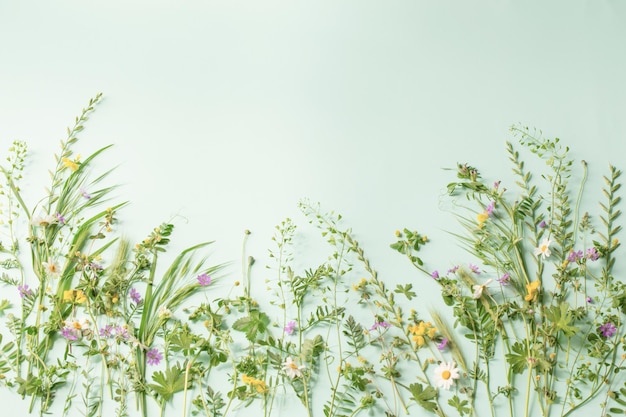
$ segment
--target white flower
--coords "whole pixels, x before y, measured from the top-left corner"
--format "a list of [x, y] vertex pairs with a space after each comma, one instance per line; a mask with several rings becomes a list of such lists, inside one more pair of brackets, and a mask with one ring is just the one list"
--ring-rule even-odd
[[48, 262], [42, 262], [42, 264], [46, 273], [53, 277], [57, 277], [61, 273], [61, 269], [58, 263], [54, 262], [52, 259], [48, 259]]
[[58, 218], [53, 215], [46, 215], [44, 216], [40, 216], [31, 218], [31, 222], [30, 220], [31, 225], [36, 226], [44, 227], [58, 222]]
[[541, 256], [543, 260], [544, 259], [550, 256], [551, 252], [549, 248], [550, 244], [552, 243], [550, 239], [546, 238], [544, 238], [540, 244], [534, 251], [534, 255], [539, 256]]
[[488, 279], [484, 284], [480, 285], [474, 285], [473, 288], [474, 292], [472, 296], [475, 299], [479, 299], [482, 295], [485, 288], [488, 285], [492, 282], [492, 279]]
[[434, 380], [438, 387], [450, 390], [451, 386], [454, 385], [454, 380], [460, 378], [459, 370], [456, 366], [455, 362], [442, 362], [434, 369]]
[[297, 366], [296, 364], [291, 357], [287, 357], [285, 362], [283, 364], [283, 369], [289, 378], [293, 379], [302, 376], [302, 371], [307, 368], [303, 366]]
[[163, 306], [160, 306], [158, 310], [158, 317], [167, 319], [172, 317], [172, 312], [167, 307]]

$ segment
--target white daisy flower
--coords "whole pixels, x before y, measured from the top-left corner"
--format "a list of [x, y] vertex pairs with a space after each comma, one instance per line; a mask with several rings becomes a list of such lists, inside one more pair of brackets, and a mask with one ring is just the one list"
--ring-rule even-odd
[[48, 259], [48, 262], [42, 262], [42, 264], [46, 273], [53, 277], [55, 277], [59, 276], [61, 272], [61, 268], [58, 263], [53, 261], [52, 259]]
[[297, 366], [297, 365], [293, 360], [291, 357], [287, 357], [285, 362], [283, 364], [283, 369], [289, 378], [293, 379], [298, 377], [302, 377], [302, 371], [307, 367], [301, 366]]
[[58, 218], [53, 215], [44, 215], [42, 216], [32, 217], [30, 223], [34, 226], [44, 227], [58, 222]]
[[543, 257], [541, 259], [545, 259], [551, 255], [551, 252], [549, 248], [550, 244], [552, 243], [550, 239], [546, 238], [544, 238], [540, 244], [534, 251], [534, 255]]
[[434, 369], [434, 380], [438, 387], [450, 390], [451, 386], [456, 382], [453, 381], [460, 378], [460, 369], [456, 367], [455, 362], [442, 362]]

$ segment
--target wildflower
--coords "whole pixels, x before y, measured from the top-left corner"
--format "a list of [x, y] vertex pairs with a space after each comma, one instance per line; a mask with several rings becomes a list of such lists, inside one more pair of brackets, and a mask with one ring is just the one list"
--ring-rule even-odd
[[590, 304], [594, 301], [593, 300], [592, 297], [588, 296], [586, 298], [586, 302]]
[[164, 306], [160, 306], [158, 310], [158, 317], [167, 319], [171, 318], [172, 314], [171, 310]]
[[493, 187], [496, 191], [498, 189], [501, 183], [501, 181], [496, 181], [497, 182], [494, 182]]
[[71, 289], [69, 290], [65, 290], [63, 293], [63, 302], [75, 303], [80, 304], [84, 303], [87, 299], [86, 295], [83, 290], [79, 290]]
[[58, 221], [57, 217], [56, 217], [52, 215], [43, 215], [45, 216], [32, 217], [30, 223], [34, 226], [45, 227], [53, 224], [57, 222]]
[[51, 259], [49, 259], [48, 262], [42, 262], [42, 264], [46, 273], [53, 277], [56, 277], [60, 275], [61, 269], [58, 263], [55, 262]]
[[537, 281], [530, 282], [532, 283], [526, 285], [526, 287], [528, 294], [524, 297], [525, 301], [531, 302], [536, 300], [537, 297], [539, 292], [539, 288], [541, 283], [538, 279]]
[[152, 365], [158, 365], [163, 358], [163, 355], [155, 348], [151, 348], [153, 349], [150, 349], [146, 352], [147, 364]]
[[586, 258], [592, 261], [596, 261], [600, 256], [595, 247], [590, 247], [592, 248], [588, 248], [586, 252]]
[[128, 330], [126, 326], [121, 326], [119, 325], [115, 327], [115, 336], [122, 339], [126, 340], [129, 339], [130, 335], [129, 336]]
[[504, 273], [504, 274], [496, 280], [502, 285], [507, 285], [510, 281], [510, 274], [508, 273]]
[[77, 163], [77, 161], [73, 161], [68, 158], [65, 157], [61, 159], [64, 167], [68, 168], [74, 172], [78, 170], [79, 166]]
[[494, 209], [495, 209], [495, 201], [491, 201], [486, 207], [486, 208], [485, 212], [489, 215], [491, 215], [492, 214]]
[[259, 380], [249, 376], [243, 373], [241, 378], [243, 383], [249, 385], [250, 385], [255, 388], [257, 392], [262, 393], [268, 392], [267, 391], [267, 386], [265, 382], [266, 381]]
[[94, 262], [90, 262], [88, 265], [89, 268], [93, 271], [101, 271], [104, 269], [102, 265], [99, 264]]
[[436, 270], [434, 271], [430, 274], [433, 279], [438, 279], [439, 277], [439, 272]]
[[31, 296], [33, 295], [33, 291], [31, 290], [27, 284], [23, 284], [25, 285], [18, 285], [17, 289], [18, 289], [20, 297], [22, 298]]
[[468, 266], [471, 271], [476, 274], [480, 274], [480, 272], [479, 267], [470, 263], [469, 266]]
[[82, 186], [79, 191], [80, 191], [81, 195], [86, 199], [91, 199], [92, 197]]
[[456, 265], [454, 266], [447, 271], [449, 275], [449, 273], [456, 273], [457, 270], [458, 272], [459, 267], [460, 266]]
[[488, 279], [484, 284], [480, 285], [473, 285], [473, 288], [474, 292], [471, 298], [478, 299], [481, 297], [486, 286], [490, 284], [492, 281], [492, 279]]
[[69, 341], [76, 341], [78, 338], [76, 330], [68, 327], [64, 327], [61, 329], [61, 333], [62, 337], [63, 337]]
[[599, 327], [599, 331], [601, 335], [607, 338], [611, 337], [612, 336], [616, 333], [617, 329], [615, 325], [611, 322], [609, 321]]
[[66, 223], [66, 219], [61, 214], [57, 212], [54, 216], [55, 216], [57, 220], [60, 224], [64, 224]]
[[547, 227], [547, 223], [546, 222], [542, 220], [539, 224], [538, 227], [542, 229]]
[[371, 328], [368, 330], [372, 331], [377, 329], [381, 327], [384, 328], [389, 328], [390, 326], [390, 324], [384, 321], [378, 321], [380, 322], [375, 322]]
[[482, 227], [485, 222], [489, 217], [489, 214], [486, 212], [482, 212], [477, 215], [477, 220], [479, 228], [480, 227]]
[[208, 286], [211, 282], [211, 277], [205, 273], [202, 274], [197, 276], [197, 279], [200, 286]]
[[449, 340], [448, 339], [444, 337], [437, 345], [438, 350], [442, 350], [446, 348], [448, 344]]
[[130, 297], [133, 302], [137, 305], [142, 301], [140, 293], [134, 288], [131, 288], [130, 293]]
[[288, 335], [292, 335], [294, 332], [296, 328], [296, 321], [288, 321], [284, 328], [284, 332]]
[[112, 337], [114, 334], [114, 329], [112, 325], [108, 324], [101, 328], [100, 327], [99, 333], [100, 337], [107, 338]]
[[546, 238], [544, 238], [540, 244], [534, 251], [534, 255], [543, 257], [541, 259], [545, 259], [551, 255], [551, 250], [550, 252], [549, 245], [552, 243], [550, 239]]
[[302, 377], [302, 371], [306, 368], [303, 366], [299, 366], [295, 363], [291, 357], [287, 357], [284, 363], [283, 364], [283, 370], [289, 378], [293, 379], [298, 377]]
[[581, 259], [583, 258], [582, 250], [576, 251], [572, 250], [569, 254], [567, 258], [568, 261], [572, 263], [576, 262]]
[[456, 382], [453, 381], [460, 378], [459, 370], [456, 366], [455, 362], [442, 362], [434, 369], [434, 380], [438, 387], [450, 390], [451, 386]]

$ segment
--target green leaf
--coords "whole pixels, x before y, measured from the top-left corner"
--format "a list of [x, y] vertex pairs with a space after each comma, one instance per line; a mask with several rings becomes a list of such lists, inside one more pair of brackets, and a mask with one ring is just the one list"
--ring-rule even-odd
[[[154, 372], [152, 378], [155, 383], [148, 386], [158, 393], [157, 394], [163, 398], [163, 401], [169, 401], [175, 393], [182, 391], [186, 388], [185, 383], [185, 374], [184, 367], [177, 363], [176, 365], [165, 370], [165, 373], [158, 371]], [[188, 389], [190, 384], [186, 385]]]
[[412, 383], [409, 387], [412, 397], [420, 406], [429, 411], [434, 411], [437, 409], [437, 405], [434, 400], [437, 395], [437, 391], [432, 387], [428, 385], [425, 389], [422, 384], [416, 383]]
[[410, 300], [417, 295], [416, 293], [412, 291], [412, 284], [408, 284], [404, 286], [402, 286], [398, 284], [394, 292], [400, 294], [404, 294], [410, 302]]
[[571, 325], [573, 319], [573, 315], [567, 302], [562, 302], [557, 306], [552, 306], [546, 310], [545, 316], [553, 325], [556, 330], [563, 331], [564, 334], [569, 337], [573, 336], [579, 332], [579, 328]]
[[256, 339], [257, 333], [265, 333], [270, 323], [270, 318], [266, 314], [256, 310], [254, 310], [249, 313], [249, 316], [238, 319], [234, 324], [233, 322], [233, 327], [235, 330], [245, 332], [246, 337], [249, 341], [253, 341]]

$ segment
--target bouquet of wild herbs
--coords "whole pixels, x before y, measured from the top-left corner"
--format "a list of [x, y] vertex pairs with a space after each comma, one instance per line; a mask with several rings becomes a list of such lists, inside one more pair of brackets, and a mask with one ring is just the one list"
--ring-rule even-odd
[[86, 416], [147, 414], [154, 403], [160, 412], [223, 417], [253, 408], [265, 416], [298, 411], [308, 416], [351, 417], [361, 414], [394, 416], [427, 413], [442, 416], [568, 416], [576, 410], [601, 407], [602, 413], [624, 411], [626, 387], [620, 388], [624, 358], [622, 315], [626, 310], [626, 287], [615, 275], [620, 172], [610, 166], [598, 216], [580, 212], [587, 165], [576, 190], [572, 190], [573, 163], [557, 140], [543, 140], [522, 129], [513, 129], [531, 153], [546, 161], [549, 172], [531, 177], [514, 146], [507, 145], [519, 191], [508, 190], [504, 182], [486, 183], [475, 167], [458, 165], [458, 180], [447, 187], [465, 232], [454, 234], [473, 257], [471, 262], [447, 268], [445, 273], [427, 268], [420, 252], [430, 239], [412, 230], [396, 231], [397, 241], [390, 245], [441, 287], [444, 305], [450, 306], [455, 325], [449, 326], [443, 312], [417, 312], [418, 295], [412, 283], [388, 287], [371, 264], [350, 229], [341, 229], [341, 217], [303, 200], [299, 206], [306, 219], [320, 229], [330, 251], [321, 263], [301, 255], [299, 229], [290, 218], [277, 225], [266, 270], [255, 271], [255, 259], [245, 253], [250, 231], [245, 231], [242, 276], [215, 285], [215, 274], [221, 266], [206, 266], [205, 242], [182, 251], [164, 271], [158, 267], [174, 227], [163, 223], [135, 246], [119, 236], [118, 212], [126, 203], [101, 208], [114, 187], [101, 187], [109, 172], [93, 177], [90, 168], [106, 146], [83, 160], [72, 152], [83, 124], [101, 98], [97, 96], [76, 120], [56, 159], [46, 196], [34, 204], [24, 201], [20, 186], [27, 154], [25, 143], [15, 141], [1, 170], [5, 180], [0, 189], [3, 205], [1, 279], [19, 305], [8, 299], [0, 302], [7, 325], [0, 334], [0, 383], [31, 400], [31, 410], [68, 415], [78, 408]]
[[[456, 395], [447, 402], [461, 415], [476, 415], [475, 404], [486, 404], [480, 415], [567, 416], [594, 402], [602, 411], [623, 412], [618, 405], [626, 405], [616, 392], [618, 380], [623, 382], [624, 346], [622, 318], [626, 310], [626, 286], [615, 274], [615, 252], [619, 245], [617, 235], [621, 228], [614, 222], [619, 216], [619, 171], [610, 165], [602, 192], [599, 215], [580, 211], [587, 174], [586, 162], [582, 161], [582, 176], [575, 180], [574, 165], [568, 154], [569, 149], [560, 145], [559, 140], [545, 140], [525, 128], [514, 127], [513, 131], [530, 152], [543, 161], [548, 168], [546, 173], [528, 172], [517, 150], [509, 143], [507, 148], [515, 176], [516, 193], [500, 181], [487, 183], [476, 168], [464, 163], [457, 166], [458, 181], [448, 184], [449, 195], [455, 199], [456, 215], [467, 232], [455, 235], [477, 262], [450, 268], [445, 272], [426, 270], [417, 253], [422, 243], [418, 235], [407, 230], [393, 248], [406, 255], [415, 266], [435, 279], [440, 286], [445, 304], [452, 308], [457, 334], [467, 338], [474, 345], [473, 354], [464, 356], [468, 362], [443, 362], [433, 376], [436, 384], [445, 389], [454, 388], [465, 396], [464, 407]], [[444, 414], [440, 405], [432, 406], [440, 415]], [[611, 398], [620, 403], [610, 407]]]
[[[91, 100], [61, 143], [61, 150], [50, 173], [50, 185], [42, 199], [34, 203], [24, 201], [20, 187], [27, 154], [25, 142], [14, 142], [0, 171], [4, 177], [4, 184], [0, 184], [4, 216], [2, 224], [3, 241], [0, 247], [2, 273], [0, 280], [20, 297], [19, 314], [6, 313], [8, 333], [0, 333], [0, 371], [3, 385], [13, 388], [23, 397], [31, 397], [31, 411], [37, 402], [41, 414], [48, 412], [59, 391], [64, 395], [63, 415], [80, 402], [84, 415], [102, 415], [105, 390], [115, 402], [117, 415], [126, 415], [129, 394], [133, 393], [144, 412], [146, 396], [154, 396], [162, 405], [169, 390], [175, 390], [157, 373], [147, 378], [147, 368], [159, 364], [173, 348], [164, 336], [178, 332], [185, 326], [173, 316], [186, 300], [211, 282], [209, 277], [218, 267], [205, 267], [205, 258], [194, 259], [208, 243], [199, 244], [183, 251], [164, 272], [157, 269], [159, 255], [165, 251], [173, 228], [173, 224], [163, 224], [151, 231], [143, 241], [133, 246], [126, 240], [116, 236], [117, 213], [126, 203], [101, 208], [112, 188], [100, 186], [109, 172], [93, 177], [89, 168], [106, 147], [83, 159], [72, 150], [87, 118], [101, 98], [100, 94]], [[1, 302], [2, 313], [12, 309], [11, 300]], [[183, 374], [191, 372], [183, 363], [175, 367]], [[25, 235], [20, 233], [23, 226], [27, 231]]]

